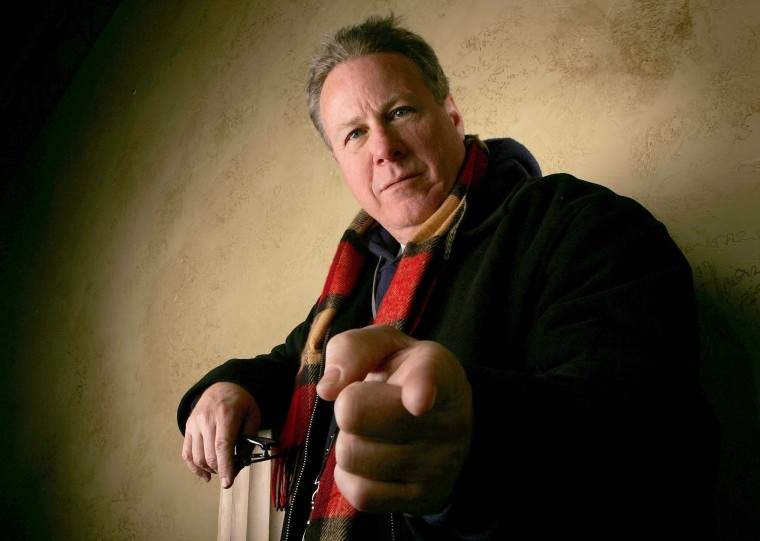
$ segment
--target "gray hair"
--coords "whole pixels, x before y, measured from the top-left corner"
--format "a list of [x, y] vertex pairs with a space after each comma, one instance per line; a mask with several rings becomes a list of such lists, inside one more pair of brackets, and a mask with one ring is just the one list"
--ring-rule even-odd
[[308, 71], [306, 87], [306, 96], [310, 118], [328, 147], [332, 148], [324, 130], [320, 112], [320, 97], [325, 80], [332, 69], [342, 62], [374, 53], [393, 52], [407, 56], [421, 71], [425, 84], [438, 102], [442, 104], [449, 93], [449, 83], [431, 46], [419, 35], [399, 26], [400, 20], [392, 13], [386, 17], [370, 16], [363, 23], [344, 27], [331, 35], [319, 46], [311, 61]]

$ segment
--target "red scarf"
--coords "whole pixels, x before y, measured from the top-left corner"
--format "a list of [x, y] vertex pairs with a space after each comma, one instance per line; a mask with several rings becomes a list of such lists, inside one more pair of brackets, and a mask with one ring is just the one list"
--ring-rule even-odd
[[[341, 240], [329, 271], [301, 358], [301, 364], [296, 380], [296, 387], [279, 443], [285, 456], [276, 460], [273, 473], [272, 495], [275, 506], [279, 509], [285, 508], [298, 461], [305, 442], [316, 397], [316, 385], [321, 377], [324, 363], [323, 345], [326, 333], [333, 319], [353, 290], [365, 262], [365, 250], [356, 246], [365, 246], [370, 230], [377, 224], [363, 209], [354, 219]], [[445, 262], [448, 258], [456, 232], [466, 209], [468, 188], [477, 183], [485, 173], [488, 159], [487, 148], [476, 136], [466, 136], [466, 157], [454, 186], [439, 208], [418, 230], [406, 246], [373, 324], [388, 324], [409, 335], [414, 333], [437, 279], [432, 263], [436, 257]], [[347, 539], [351, 524], [358, 512], [344, 499], [334, 482], [335, 452], [332, 448], [322, 473], [310, 521], [308, 539]]]

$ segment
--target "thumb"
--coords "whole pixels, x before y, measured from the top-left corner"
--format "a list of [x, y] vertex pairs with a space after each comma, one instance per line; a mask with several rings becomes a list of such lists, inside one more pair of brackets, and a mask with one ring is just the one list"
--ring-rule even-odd
[[[349, 330], [336, 335], [328, 342], [325, 352], [325, 372], [317, 387], [317, 393], [323, 400], [334, 401], [342, 390], [351, 383], [365, 380], [369, 374], [385, 369], [385, 363], [391, 356], [415, 343], [414, 339], [387, 325], [374, 325], [362, 328]], [[378, 378], [373, 379], [387, 379], [388, 373]]]

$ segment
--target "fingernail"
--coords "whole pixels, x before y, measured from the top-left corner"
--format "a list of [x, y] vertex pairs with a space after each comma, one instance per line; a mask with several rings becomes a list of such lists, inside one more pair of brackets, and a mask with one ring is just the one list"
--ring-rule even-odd
[[222, 479], [221, 477], [221, 483], [224, 489], [229, 488], [230, 484], [228, 479], [227, 477], [223, 477]]
[[325, 372], [320, 382], [324, 384], [333, 384], [337, 383], [340, 377], [340, 370], [335, 367], [328, 367]]

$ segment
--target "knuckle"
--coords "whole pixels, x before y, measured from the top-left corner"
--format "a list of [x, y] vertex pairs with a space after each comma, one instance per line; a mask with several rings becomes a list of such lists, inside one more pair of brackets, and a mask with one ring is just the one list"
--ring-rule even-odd
[[363, 425], [369, 420], [363, 415], [362, 400], [367, 387], [363, 382], [353, 382], [343, 389], [334, 402], [334, 412], [339, 425], [342, 431], [357, 433], [361, 433]]
[[356, 480], [352, 475], [348, 473], [341, 467], [336, 467], [334, 474], [335, 481], [343, 497], [355, 508], [360, 511], [368, 511], [366, 496], [361, 488], [362, 482]]
[[192, 459], [184, 459], [186, 465], [191, 472], [197, 475], [199, 471], [199, 467], [196, 465]]
[[349, 434], [341, 433], [338, 438], [338, 440], [335, 444], [335, 457], [337, 465], [346, 472], [352, 472], [355, 470], [354, 465], [354, 457], [355, 453], [354, 448], [353, 439]]
[[366, 488], [365, 484], [359, 482], [346, 498], [358, 510], [364, 512], [371, 512], [375, 510], [379, 504], [378, 505], [377, 499], [370, 490]]
[[232, 443], [226, 439], [217, 439], [214, 446], [217, 453], [224, 453], [228, 451], [232, 447]]

